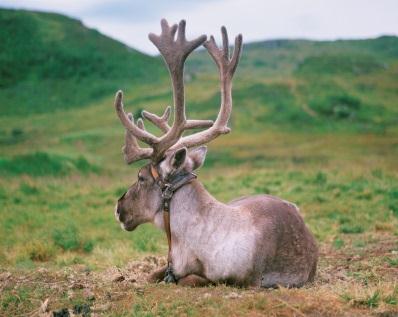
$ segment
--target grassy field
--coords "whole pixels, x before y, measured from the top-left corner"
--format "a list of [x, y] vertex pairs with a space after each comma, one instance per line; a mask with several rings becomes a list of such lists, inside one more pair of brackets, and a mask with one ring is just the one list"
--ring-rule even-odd
[[[33, 316], [67, 309], [83, 315], [126, 316], [244, 316], [398, 316], [398, 38], [390, 37], [361, 41], [315, 42], [307, 41], [272, 41], [247, 45], [235, 82], [232, 133], [222, 137], [210, 145], [208, 157], [198, 177], [213, 195], [222, 201], [249, 194], [268, 193], [298, 203], [307, 224], [315, 235], [320, 247], [320, 262], [315, 282], [300, 289], [257, 290], [219, 286], [187, 290], [173, 285], [149, 285], [144, 282], [147, 274], [163, 263], [167, 248], [164, 234], [147, 224], [130, 233], [122, 231], [112, 215], [117, 197], [135, 180], [140, 163], [126, 167], [121, 154], [124, 132], [112, 108], [114, 89], [125, 88], [126, 108], [137, 114], [144, 108], [157, 113], [171, 102], [170, 85], [160, 61], [131, 50], [63, 16], [0, 10], [0, 25], [7, 25], [9, 29], [0, 28], [0, 37], [22, 33], [32, 23], [40, 30], [49, 30], [45, 23], [57, 25], [51, 34], [37, 32], [44, 50], [32, 50], [20, 69], [13, 67], [19, 56], [12, 51], [25, 51], [18, 40], [0, 55], [0, 293], [0, 316]], [[205, 52], [200, 52], [191, 58], [187, 68], [187, 103], [191, 118], [213, 118], [219, 105], [217, 74]], [[90, 64], [93, 50], [102, 55], [99, 60], [108, 60], [111, 73]], [[46, 64], [55, 78], [49, 77], [37, 58], [43, 51], [54, 57], [53, 64]], [[63, 69], [64, 65], [72, 65], [70, 72]], [[86, 35], [82, 41], [77, 34], [82, 32]], [[57, 85], [58, 89], [52, 89], [49, 82]], [[60, 33], [67, 40], [59, 42]], [[86, 71], [81, 65], [93, 67]]]

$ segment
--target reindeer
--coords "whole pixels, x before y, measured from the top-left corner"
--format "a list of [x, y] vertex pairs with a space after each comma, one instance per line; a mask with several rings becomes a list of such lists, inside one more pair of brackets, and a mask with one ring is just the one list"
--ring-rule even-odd
[[[227, 126], [232, 110], [232, 79], [239, 61], [242, 45], [242, 35], [236, 36], [234, 50], [231, 58], [226, 28], [222, 26], [222, 49], [218, 48], [212, 35], [207, 42], [205, 34], [189, 42], [185, 35], [185, 21], [170, 26], [164, 18], [161, 22], [161, 35], [149, 34], [149, 39], [159, 50], [168, 68], [172, 81], [174, 105], [174, 123], [169, 127], [170, 106], [161, 116], [145, 111], [141, 115], [160, 129], [164, 134], [159, 138], [146, 130], [142, 118], [135, 121], [131, 114], [124, 111], [122, 91], [118, 91], [115, 100], [116, 112], [125, 129], [124, 157], [127, 164], [144, 159], [151, 161], [139, 170], [138, 179], [118, 201], [115, 210], [115, 215], [124, 230], [131, 231], [141, 224], [150, 222], [167, 233], [169, 245], [168, 265], [151, 274], [149, 281], [154, 282], [162, 280], [188, 286], [203, 286], [208, 284], [223, 283], [247, 287], [299, 287], [315, 278], [318, 253], [314, 238], [304, 223], [298, 209], [294, 204], [270, 195], [259, 195], [239, 198], [227, 204], [217, 201], [196, 178], [193, 172], [203, 165], [207, 150], [205, 145], [219, 136], [231, 132]], [[218, 67], [221, 86], [221, 105], [216, 121], [186, 119], [184, 96], [184, 63], [189, 54], [202, 43]], [[183, 136], [184, 131], [191, 129], [205, 129], [198, 132]], [[138, 141], [145, 143], [150, 147], [140, 147]]]

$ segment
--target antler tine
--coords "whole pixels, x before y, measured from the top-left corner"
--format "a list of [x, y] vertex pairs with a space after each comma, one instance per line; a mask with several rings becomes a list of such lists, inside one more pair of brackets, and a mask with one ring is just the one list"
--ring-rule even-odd
[[117, 114], [123, 125], [126, 129], [125, 136], [125, 144], [122, 149], [126, 163], [129, 164], [139, 160], [151, 158], [153, 154], [153, 148], [141, 148], [138, 143], [137, 138], [142, 141], [150, 145], [157, 142], [157, 138], [151, 134], [146, 131], [142, 120], [137, 120], [137, 126], [134, 122], [134, 119], [131, 113], [127, 114], [125, 113], [122, 100], [123, 99], [123, 95], [122, 91], [118, 91], [116, 95], [115, 102], [115, 106]]
[[185, 129], [194, 129], [207, 128], [211, 127], [214, 123], [213, 120], [187, 120], [185, 127]]
[[[126, 129], [125, 134], [125, 144], [122, 148], [122, 152], [124, 153], [124, 158], [127, 164], [130, 164], [134, 162], [142, 159], [146, 159], [151, 157], [154, 151], [150, 148], [141, 148], [138, 143], [136, 138], [130, 131]], [[130, 112], [127, 116], [129, 120], [129, 121], [133, 122], [134, 121], [133, 117], [131, 113]]]
[[[172, 128], [168, 125], [168, 121], [170, 114], [171, 110], [171, 106], [168, 106], [162, 116], [157, 116], [157, 115], [144, 110], [141, 115], [146, 119], [151, 122], [164, 132], [166, 133]], [[187, 120], [184, 129], [194, 129], [207, 128], [212, 126], [214, 121], [210, 120]], [[137, 126], [139, 122], [137, 120]]]
[[179, 23], [178, 29], [178, 33], [177, 40], [181, 42], [185, 42], [186, 41], [185, 30], [186, 26], [186, 22], [185, 20], [181, 20]]
[[224, 25], [223, 27], [222, 25], [221, 29], [222, 37], [224, 58], [228, 59], [229, 57], [229, 44], [227, 31]]
[[170, 148], [173, 150], [184, 146], [188, 148], [207, 143], [221, 135], [231, 132], [227, 126], [232, 110], [232, 79], [236, 69], [241, 54], [242, 40], [242, 36], [240, 33], [235, 40], [235, 46], [232, 58], [229, 58], [229, 49], [227, 32], [225, 27], [222, 27], [221, 30], [223, 42], [223, 47], [219, 50], [212, 35], [208, 41], [204, 45], [215, 62], [219, 69], [219, 72], [221, 84], [221, 106], [215, 123], [209, 129], [182, 138]]
[[242, 34], [239, 34], [235, 39], [235, 46], [233, 54], [231, 60], [231, 68], [230, 73], [231, 71], [231, 76], [233, 76], [236, 70], [241, 55], [242, 45], [243, 37], [242, 39]]
[[168, 126], [168, 122], [170, 115], [171, 111], [171, 107], [169, 105], [165, 110], [162, 116], [157, 116], [157, 115], [144, 110], [143, 112], [142, 110], [142, 116], [146, 119], [154, 124], [161, 130], [165, 133], [166, 133], [171, 129], [169, 125]]
[[123, 101], [122, 103], [123, 98], [123, 94], [121, 90], [119, 90], [116, 95], [115, 102], [115, 106], [117, 114], [120, 120], [126, 129], [132, 133], [135, 137], [141, 141], [145, 142], [146, 144], [151, 145], [155, 144], [160, 141], [159, 140], [158, 138], [145, 130], [141, 129], [137, 126], [135, 125], [134, 120], [130, 120], [124, 110]]
[[145, 127], [143, 120], [140, 118], [138, 119], [137, 120], [137, 124], [138, 128], [140, 128], [142, 130], [146, 130]]

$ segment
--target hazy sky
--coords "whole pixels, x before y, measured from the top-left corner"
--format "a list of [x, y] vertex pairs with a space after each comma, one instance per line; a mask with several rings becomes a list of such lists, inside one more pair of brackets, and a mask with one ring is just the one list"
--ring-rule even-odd
[[149, 53], [156, 53], [156, 50], [146, 37], [149, 32], [159, 33], [160, 29], [159, 21], [163, 16], [171, 22], [177, 22], [183, 18], [187, 20], [187, 32], [189, 36], [203, 34], [213, 34], [219, 36], [219, 29], [221, 25], [225, 25], [232, 36], [241, 32], [245, 41], [279, 38], [300, 38], [319, 39], [360, 38], [373, 37], [385, 34], [398, 35], [398, 0], [262, 0], [157, 0], [153, 1], [145, 0], [0, 0], [0, 7], [24, 8], [62, 13], [82, 20], [84, 24], [100, 31], [133, 47]]

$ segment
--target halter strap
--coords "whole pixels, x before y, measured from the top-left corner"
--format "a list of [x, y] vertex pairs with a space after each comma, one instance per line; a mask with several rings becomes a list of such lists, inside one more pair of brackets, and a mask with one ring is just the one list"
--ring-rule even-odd
[[168, 250], [167, 265], [168, 267], [165, 274], [165, 281], [169, 283], [172, 282], [177, 282], [177, 280], [173, 273], [172, 268], [172, 258], [171, 253], [172, 243], [171, 238], [170, 215], [170, 203], [173, 196], [176, 191], [180, 188], [189, 183], [198, 177], [195, 174], [190, 172], [186, 172], [172, 175], [168, 181], [163, 180], [155, 166], [151, 165], [151, 174], [155, 181], [160, 187], [162, 191], [162, 205], [164, 225], [166, 233], [168, 244]]

